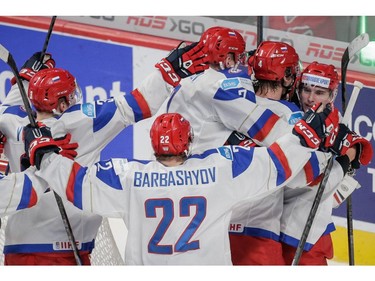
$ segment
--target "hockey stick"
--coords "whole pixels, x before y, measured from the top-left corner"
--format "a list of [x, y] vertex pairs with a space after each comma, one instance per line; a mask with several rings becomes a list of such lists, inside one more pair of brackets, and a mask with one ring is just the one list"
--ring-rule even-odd
[[354, 87], [348, 104], [344, 113], [344, 115], [341, 121], [341, 123], [345, 124], [346, 125], [348, 124], [351, 118], [354, 106], [358, 97], [360, 91], [363, 87], [363, 83], [362, 83], [358, 81], [354, 81]]
[[[25, 89], [19, 75], [18, 69], [12, 55], [4, 46], [0, 44], [0, 59], [6, 63], [11, 69], [15, 77], [17, 85], [18, 85], [20, 92], [30, 123], [33, 128], [38, 128], [37, 123], [33, 115], [31, 107], [27, 97]], [[82, 262], [78, 252], [77, 246], [75, 241], [70, 223], [64, 206], [61, 197], [57, 193], [53, 191], [55, 196], [58, 207], [69, 239], [72, 246], [77, 265], [82, 265]]]
[[[353, 49], [346, 49], [341, 63], [341, 78], [342, 100], [342, 113], [345, 115], [347, 109], [346, 106], [346, 70], [351, 58], [355, 53], [360, 50], [356, 50], [356, 46], [353, 45]], [[347, 210], [347, 225], [348, 241], [348, 245], [349, 265], [354, 265], [354, 250], [353, 227], [352, 204], [352, 198], [350, 194], [346, 200]], [[369, 36], [367, 33], [363, 33], [353, 40], [357, 40], [357, 46], [361, 45], [362, 47], [361, 49], [365, 47], [369, 42]], [[348, 120], [343, 124], [348, 124]]]
[[33, 128], [37, 128], [37, 124], [33, 115], [32, 112], [23, 84], [19, 75], [18, 69], [12, 55], [4, 46], [0, 44], [0, 59], [6, 63], [11, 69], [15, 77], [17, 85], [18, 85], [21, 95], [25, 108], [27, 114], [30, 122]]
[[[308, 217], [300, 240], [294, 257], [291, 265], [298, 265], [308, 236], [315, 216], [322, 196], [330, 174], [333, 165], [334, 157], [331, 157], [329, 160], [325, 169], [323, 178], [319, 186], [311, 209]], [[346, 49], [342, 58], [342, 62], [341, 65], [345, 68], [341, 70], [344, 75], [344, 80], [345, 78], [348, 64], [355, 54], [363, 48], [369, 43], [369, 39], [368, 34], [365, 33], [355, 38], [349, 45]], [[356, 98], [359, 94], [354, 94], [352, 98]], [[355, 101], [352, 101], [353, 105], [351, 109], [354, 107]], [[347, 111], [346, 114], [351, 115], [351, 112]], [[347, 81], [342, 80], [343, 84]], [[353, 90], [357, 89], [356, 86]]]
[[354, 56], [355, 54], [368, 45], [369, 41], [369, 36], [367, 33], [363, 33], [354, 39], [349, 45], [346, 49], [343, 55], [341, 62], [341, 79], [342, 101], [342, 113], [345, 114], [346, 106], [345, 102], [346, 100], [346, 78], [347, 68], [350, 61]]
[[46, 53], [49, 42], [52, 32], [56, 19], [56, 16], [53, 16], [51, 20], [47, 35], [45, 40], [44, 44], [39, 61], [41, 63], [42, 63], [45, 53]]
[[257, 48], [263, 40], [263, 16], [257, 16]]

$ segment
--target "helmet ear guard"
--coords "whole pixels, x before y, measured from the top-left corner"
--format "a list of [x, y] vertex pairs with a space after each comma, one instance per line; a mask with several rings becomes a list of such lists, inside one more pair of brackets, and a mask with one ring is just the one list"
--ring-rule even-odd
[[151, 127], [150, 132], [151, 143], [154, 151], [155, 156], [177, 156], [181, 155], [188, 156], [190, 153], [190, 145], [193, 140], [194, 135], [190, 124], [183, 116], [178, 113], [164, 113], [156, 118]]

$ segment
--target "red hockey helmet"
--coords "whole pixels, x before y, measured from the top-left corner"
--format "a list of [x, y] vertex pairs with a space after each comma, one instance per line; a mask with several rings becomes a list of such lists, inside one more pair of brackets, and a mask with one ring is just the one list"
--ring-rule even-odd
[[200, 41], [201, 41], [205, 44], [206, 43], [208, 38], [209, 38], [214, 34], [219, 31], [226, 30], [230, 30], [230, 28], [219, 26], [214, 26], [209, 28], [202, 33]]
[[210, 63], [221, 64], [225, 63], [226, 58], [228, 53], [233, 53], [235, 62], [236, 63], [239, 61], [245, 50], [246, 44], [241, 34], [235, 30], [224, 27], [212, 27], [204, 32], [201, 37], [201, 38], [207, 47], [209, 59]]
[[77, 95], [80, 95], [80, 91], [76, 83], [75, 77], [68, 71], [63, 69], [57, 68], [50, 69], [43, 69], [36, 73], [29, 82], [28, 96], [30, 100], [33, 105], [38, 111], [53, 112], [58, 106], [58, 102], [60, 97], [65, 97], [67, 102], [69, 106], [73, 104], [77, 101]]
[[295, 50], [292, 46], [288, 44], [283, 42], [267, 41], [263, 41], [258, 47], [255, 52], [254, 56], [249, 59], [249, 66], [253, 68], [254, 72], [255, 78], [259, 80], [280, 81], [282, 80], [284, 76], [288, 76], [293, 75], [298, 76], [300, 72], [299, 61], [299, 57]]
[[155, 156], [168, 155], [189, 155], [189, 150], [190, 144], [193, 139], [193, 135], [191, 127], [189, 122], [183, 116], [178, 113], [164, 113], [156, 118], [150, 130], [151, 141]]
[[314, 61], [309, 65], [302, 71], [301, 80], [301, 84], [308, 84], [317, 86], [322, 87], [328, 89], [332, 92], [336, 91], [338, 87], [339, 83], [339, 76], [335, 67], [331, 64], [324, 64]]

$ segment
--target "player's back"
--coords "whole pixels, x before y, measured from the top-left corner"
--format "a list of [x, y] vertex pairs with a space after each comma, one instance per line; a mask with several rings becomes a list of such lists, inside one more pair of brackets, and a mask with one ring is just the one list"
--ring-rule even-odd
[[[173, 264], [192, 264], [197, 265], [220, 264], [231, 264], [228, 234], [228, 227], [232, 209], [234, 205], [245, 200], [251, 200], [256, 196], [268, 192], [267, 181], [260, 177], [249, 184], [249, 177], [255, 173], [260, 174], [260, 165], [251, 165], [252, 152], [245, 148], [233, 149], [226, 147], [210, 150], [201, 155], [196, 155], [190, 158], [182, 165], [173, 167], [167, 167], [156, 161], [150, 162], [145, 165], [135, 161], [129, 162], [123, 171], [128, 171], [118, 176], [126, 182], [121, 184], [127, 192], [121, 200], [125, 207], [124, 219], [129, 231], [126, 247], [126, 264], [156, 264], [160, 265]], [[261, 154], [262, 160], [267, 158], [265, 154]], [[253, 159], [261, 159], [259, 155]]]
[[170, 98], [166, 100], [159, 110], [156, 116], [166, 112], [178, 112], [188, 120], [193, 128], [195, 136], [192, 146], [193, 153], [201, 153], [210, 148], [219, 146], [224, 144], [226, 140], [234, 129], [238, 129], [238, 122], [234, 119], [239, 115], [231, 113], [234, 111], [240, 112], [248, 110], [239, 106], [242, 99], [238, 92], [251, 92], [253, 95], [253, 88], [251, 80], [244, 71], [233, 74], [224, 73], [211, 69], [207, 69], [204, 73], [182, 80], [180, 85], [176, 87]]
[[[292, 104], [275, 101], [255, 96], [252, 82], [245, 69], [241, 68], [236, 72], [232, 72], [228, 70], [221, 72], [211, 69], [206, 70], [204, 73], [187, 78], [182, 80], [180, 85], [176, 87], [172, 94], [163, 104], [155, 116], [159, 115], [166, 112], [178, 112], [188, 120], [193, 128], [194, 134], [194, 138], [191, 149], [195, 153], [201, 153], [206, 150], [211, 148], [220, 146], [224, 144], [233, 131], [238, 131], [246, 135], [253, 128], [260, 131], [264, 128], [269, 128], [264, 123], [272, 112], [280, 116], [282, 120], [289, 122], [292, 126], [302, 115], [300, 112], [293, 113], [296, 109]], [[150, 143], [144, 141], [148, 136], [150, 127], [155, 117], [140, 122], [134, 125], [134, 134], [143, 146], [138, 147], [138, 142], [135, 142], [134, 154], [137, 158], [146, 159], [154, 159], [152, 149]], [[276, 138], [271, 138], [266, 145], [271, 144]], [[272, 133], [279, 137], [282, 133]]]

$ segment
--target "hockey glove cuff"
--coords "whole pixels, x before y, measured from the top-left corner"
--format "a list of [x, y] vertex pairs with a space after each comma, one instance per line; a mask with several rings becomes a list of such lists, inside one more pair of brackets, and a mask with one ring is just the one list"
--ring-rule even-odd
[[57, 138], [55, 139], [55, 143], [59, 148], [59, 154], [72, 160], [77, 156], [77, 154], [76, 150], [78, 147], [78, 143], [71, 143], [71, 135], [69, 132], [68, 134], [61, 138]]
[[362, 163], [362, 165], [368, 165], [372, 159], [373, 153], [373, 149], [370, 142], [361, 136], [354, 132], [350, 130], [347, 126], [343, 124], [339, 124], [339, 128], [338, 135], [331, 149], [336, 155], [345, 155], [350, 147], [356, 147], [356, 156], [352, 163], [352, 168], [358, 169]]
[[[36, 52], [27, 60], [21, 68], [19, 74], [22, 79], [29, 81], [38, 71], [42, 69], [53, 68], [55, 67], [55, 62], [52, 58], [51, 54], [45, 54], [42, 61], [40, 61], [41, 52]], [[16, 80], [14, 76], [11, 81], [12, 85], [16, 84]]]
[[60, 150], [53, 138], [52, 139], [51, 133], [49, 128], [45, 126], [41, 126], [37, 128], [31, 127], [30, 124], [24, 127], [23, 136], [25, 144], [25, 150], [30, 160], [30, 164], [34, 167], [34, 164], [39, 171], [42, 159], [45, 153], [53, 152], [58, 153]]

